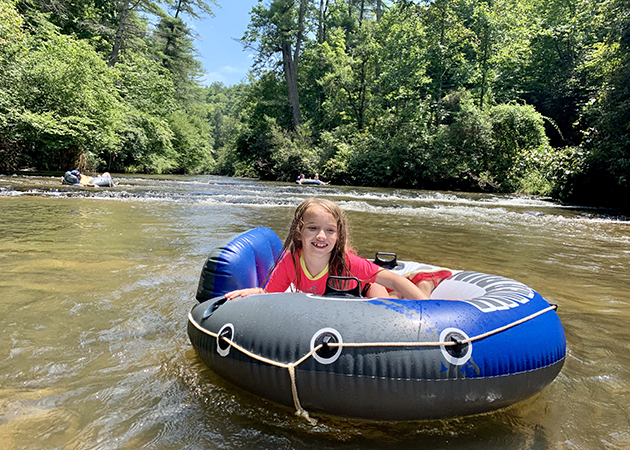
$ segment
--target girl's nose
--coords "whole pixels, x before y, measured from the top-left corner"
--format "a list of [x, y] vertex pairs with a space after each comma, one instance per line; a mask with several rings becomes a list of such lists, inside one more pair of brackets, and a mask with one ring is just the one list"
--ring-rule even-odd
[[322, 230], [324, 229], [320, 230], [318, 234], [317, 233], [317, 238], [325, 239], [326, 237], [324, 230]]

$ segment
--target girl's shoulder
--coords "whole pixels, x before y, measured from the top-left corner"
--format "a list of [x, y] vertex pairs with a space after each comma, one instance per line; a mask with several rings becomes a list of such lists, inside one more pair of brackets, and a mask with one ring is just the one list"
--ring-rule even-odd
[[278, 261], [278, 266], [282, 264], [283, 265], [289, 264], [290, 262], [293, 266], [293, 261], [299, 261], [301, 253], [301, 251], [297, 251], [294, 255], [291, 251], [285, 251], [280, 257]]

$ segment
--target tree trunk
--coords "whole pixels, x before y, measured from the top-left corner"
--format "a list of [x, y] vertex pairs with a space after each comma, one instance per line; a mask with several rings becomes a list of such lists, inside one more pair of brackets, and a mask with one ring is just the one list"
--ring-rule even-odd
[[[375, 69], [376, 91], [377, 96], [381, 96], [381, 85], [380, 80], [381, 72], [381, 68], [379, 59], [377, 57]], [[380, 26], [382, 15], [382, 0], [377, 0], [376, 13], [376, 21]]]
[[325, 21], [327, 17], [328, 9], [328, 0], [320, 0], [319, 10], [318, 15], [318, 23], [317, 42], [322, 45], [325, 41], [326, 35], [326, 26]]
[[359, 27], [361, 27], [363, 22], [364, 17], [365, 5], [365, 0], [361, 0], [360, 10], [359, 19]]
[[489, 62], [491, 46], [491, 33], [489, 23], [484, 28], [484, 32], [482, 44], [483, 48], [483, 54], [481, 64], [482, 77], [481, 82], [481, 89], [479, 101], [479, 106], [480, 110], [483, 110], [484, 102], [487, 90], [487, 77], [489, 69]]
[[[164, 48], [164, 54], [167, 55], [170, 47], [173, 43], [173, 37], [175, 34], [175, 30], [176, 26], [174, 22], [170, 29], [171, 32], [167, 38], [167, 41]], [[175, 13], [174, 18], [178, 18], [180, 11], [181, 13], [182, 4], [181, 0], [177, 2], [177, 5]], [[164, 60], [162, 65], [166, 66], [166, 60]]]
[[117, 61], [120, 50], [122, 46], [123, 38], [127, 19], [129, 12], [131, 8], [129, 4], [129, 0], [122, 0], [121, 4], [121, 8], [119, 12], [119, 25], [115, 35], [114, 45], [110, 56], [107, 64], [111, 67], [114, 67]]
[[297, 82], [297, 76], [298, 66], [297, 61], [292, 58], [291, 45], [288, 41], [282, 44], [283, 64], [285, 78], [287, 86], [288, 97], [291, 109], [294, 128], [298, 128], [301, 123], [301, 112], [299, 100], [299, 96]]
[[440, 124], [442, 119], [441, 108], [443, 86], [446, 69], [444, 59], [444, 50], [446, 30], [447, 0], [445, 0], [440, 6], [440, 28], [439, 47], [438, 81], [436, 91], [434, 95], [435, 109], [435, 127], [437, 128]]
[[300, 5], [298, 21], [298, 33], [296, 38], [295, 49], [293, 53], [290, 39], [288, 36], [284, 37], [281, 46], [283, 58], [283, 64], [285, 79], [287, 86], [288, 97], [291, 109], [294, 128], [297, 129], [301, 124], [301, 112], [299, 100], [298, 85], [298, 62], [301, 45], [304, 35], [304, 21], [307, 5], [309, 0], [301, 0]]

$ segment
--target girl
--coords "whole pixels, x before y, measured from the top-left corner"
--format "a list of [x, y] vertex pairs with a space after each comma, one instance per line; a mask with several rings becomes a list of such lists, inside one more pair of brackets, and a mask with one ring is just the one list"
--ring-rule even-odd
[[391, 297], [385, 288], [395, 291], [399, 297], [411, 299], [427, 299], [431, 290], [422, 290], [408, 279], [383, 268], [356, 255], [350, 247], [346, 216], [335, 202], [323, 199], [311, 198], [301, 203], [296, 209], [289, 233], [278, 261], [274, 264], [265, 289], [259, 287], [236, 290], [224, 295], [228, 299], [269, 292], [284, 292], [290, 287], [297, 291], [322, 295], [325, 291], [328, 274], [339, 276], [354, 276], [360, 280], [369, 297]]

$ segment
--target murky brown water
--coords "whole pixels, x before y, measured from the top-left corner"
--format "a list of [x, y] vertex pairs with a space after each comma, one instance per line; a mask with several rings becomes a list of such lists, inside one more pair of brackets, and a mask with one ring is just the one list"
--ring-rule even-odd
[[[214, 177], [118, 178], [119, 185], [112, 189], [61, 188], [58, 178], [0, 176], [0, 447], [14, 449], [419, 449], [630, 449], [630, 222], [593, 216], [594, 211], [563, 208], [548, 202], [505, 196], [326, 187], [307, 187]], [[190, 346], [186, 332], [187, 311], [193, 306], [198, 277], [205, 258], [218, 241], [256, 226], [269, 226], [284, 238], [294, 206], [308, 195], [323, 195], [339, 202], [350, 217], [355, 245], [362, 256], [372, 256], [377, 250], [397, 252], [400, 258], [503, 275], [525, 282], [558, 306], [567, 336], [569, 357], [559, 377], [539, 395], [506, 410], [480, 416], [445, 421], [402, 423], [369, 423], [322, 417], [314, 428], [288, 410], [232, 388], [203, 366]]]

